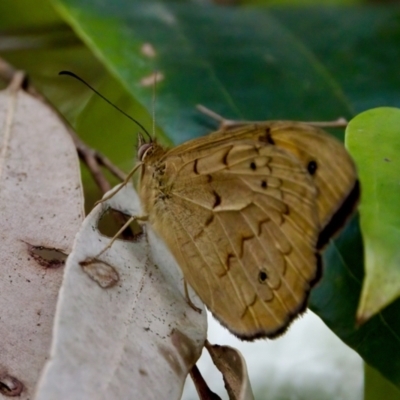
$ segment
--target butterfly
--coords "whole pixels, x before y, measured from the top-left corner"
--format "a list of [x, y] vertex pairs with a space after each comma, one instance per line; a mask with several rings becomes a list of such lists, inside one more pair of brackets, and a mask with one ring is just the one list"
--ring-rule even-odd
[[140, 167], [138, 191], [148, 221], [154, 230], [165, 242], [182, 270], [184, 278], [220, 323], [241, 339], [248, 340], [265, 337], [274, 337], [283, 333], [295, 317], [305, 310], [310, 290], [321, 276], [321, 250], [353, 210], [358, 198], [359, 188], [355, 165], [343, 145], [335, 138], [317, 127], [304, 123], [289, 121], [269, 121], [252, 123], [237, 123], [167, 150], [153, 140], [146, 143], [142, 137], [138, 152]]
[[102, 202], [113, 196], [139, 170], [138, 192], [145, 215], [131, 217], [110, 242], [91, 262], [106, 251], [131, 220], [148, 221], [156, 232], [165, 242], [181, 268], [184, 278], [216, 318], [235, 335], [244, 340], [277, 336], [283, 333], [294, 319], [306, 309], [309, 292], [321, 276], [321, 250], [353, 211], [359, 196], [359, 186], [355, 165], [343, 145], [336, 139], [313, 124], [289, 121], [242, 122], [228, 121], [202, 106], [202, 110], [222, 123], [220, 129], [203, 137], [192, 140], [171, 149], [166, 149], [150, 136], [141, 124], [114, 105], [80, 77], [69, 71], [61, 71], [59, 75], [68, 75], [82, 82], [102, 98], [137, 124], [150, 137], [148, 143], [139, 135], [138, 162], [119, 188], [103, 198]]

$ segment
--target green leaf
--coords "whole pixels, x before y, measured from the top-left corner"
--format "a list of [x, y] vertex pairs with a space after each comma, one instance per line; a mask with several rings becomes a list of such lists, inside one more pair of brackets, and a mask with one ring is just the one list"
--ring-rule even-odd
[[365, 364], [364, 370], [365, 372], [365, 387], [364, 394], [365, 392], [364, 400], [375, 400], [379, 399], [392, 400], [398, 400], [400, 397], [400, 392], [397, 387], [393, 385], [388, 381], [378, 372], [373, 368]]
[[330, 328], [347, 344], [359, 353], [367, 363], [376, 368], [383, 375], [400, 388], [400, 360], [398, 356], [400, 352], [400, 329], [399, 318], [400, 300], [396, 301], [361, 326], [357, 327], [355, 317], [360, 295], [363, 276], [363, 246], [359, 229], [358, 218], [354, 217], [346, 227], [338, 239], [328, 247], [324, 254], [324, 275], [322, 281], [312, 292], [310, 304], [310, 308], [320, 316], [326, 324]]
[[[195, 107], [201, 104], [228, 118], [245, 119], [291, 119], [296, 120], [335, 119], [339, 116], [350, 116], [350, 107], [336, 82], [325, 68], [297, 38], [267, 10], [261, 12], [250, 9], [239, 10], [207, 6], [196, 6], [188, 2], [148, 1], [126, 1], [122, 0], [106, 3], [94, 0], [56, 2], [62, 14], [130, 93], [150, 110], [152, 106], [152, 86], [142, 86], [141, 81], [157, 70], [165, 77], [157, 86], [157, 102], [156, 113], [157, 123], [177, 143], [206, 132], [205, 123], [211, 122], [201, 116]], [[146, 56], [142, 50], [144, 44], [151, 44], [156, 54], [155, 58]]]
[[394, 50], [400, 41], [400, 31], [399, 27], [400, 11], [398, 7], [370, 6], [363, 7], [345, 7], [341, 8], [323, 7], [310, 7], [298, 9], [277, 9], [272, 13], [280, 22], [290, 27], [292, 34], [307, 47], [329, 72], [343, 92], [349, 104], [354, 115], [371, 108], [383, 106], [400, 106], [399, 90], [400, 84], [400, 74], [398, 74], [398, 55]]
[[400, 179], [399, 175], [400, 167], [400, 138], [398, 134], [398, 128], [400, 124], [400, 109], [383, 107], [361, 113], [350, 122], [346, 131], [346, 143], [357, 164], [362, 190], [362, 197], [360, 205], [360, 221], [365, 249], [365, 268], [366, 272], [361, 299], [357, 314], [357, 318], [360, 322], [364, 322], [387, 305], [400, 296], [400, 252], [399, 248], [400, 238]]

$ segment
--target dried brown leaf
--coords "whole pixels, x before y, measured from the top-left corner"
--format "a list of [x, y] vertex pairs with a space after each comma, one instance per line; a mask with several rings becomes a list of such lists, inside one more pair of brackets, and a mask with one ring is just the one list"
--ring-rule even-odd
[[0, 206], [1, 212], [0, 241], [0, 385], [3, 393], [21, 391], [20, 399], [32, 398], [34, 387], [49, 353], [55, 307], [63, 273], [62, 255], [70, 252], [74, 237], [83, 219], [83, 201], [78, 160], [74, 145], [64, 125], [50, 108], [37, 99], [18, 89], [15, 84], [0, 93], [0, 119], [2, 126], [0, 132]]
[[227, 346], [213, 345], [207, 343], [206, 347], [215, 365], [222, 374], [227, 392], [230, 400], [253, 400], [254, 398], [251, 387], [247, 371], [246, 363], [240, 352], [235, 348]]
[[[42, 377], [36, 399], [41, 400], [56, 399], [151, 399], [162, 398], [174, 400], [180, 398], [186, 376], [200, 355], [206, 336], [207, 326], [205, 309], [200, 315], [189, 306], [183, 292], [183, 283], [178, 267], [165, 247], [154, 235], [149, 232], [149, 240], [153, 244], [151, 251], [145, 233], [134, 242], [118, 240], [103, 254], [93, 261], [93, 257], [106, 247], [110, 239], [101, 235], [97, 228], [99, 220], [109, 207], [129, 215], [140, 215], [139, 199], [131, 187], [126, 187], [109, 200], [98, 205], [85, 220], [76, 238], [73, 251], [67, 261], [66, 270], [58, 304], [54, 339], [51, 357]], [[200, 307], [199, 299], [191, 292], [191, 299]]]

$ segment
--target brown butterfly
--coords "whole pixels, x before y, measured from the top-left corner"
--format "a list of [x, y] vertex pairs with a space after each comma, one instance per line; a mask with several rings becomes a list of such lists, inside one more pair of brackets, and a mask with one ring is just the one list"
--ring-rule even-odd
[[310, 289], [318, 280], [321, 274], [320, 250], [353, 210], [357, 200], [359, 189], [355, 166], [343, 145], [336, 139], [317, 127], [304, 123], [288, 121], [232, 123], [206, 136], [192, 140], [168, 150], [152, 140], [146, 144], [143, 140], [138, 151], [140, 174], [138, 190], [147, 219], [155, 231], [166, 243], [183, 272], [184, 278], [218, 320], [239, 338], [247, 340], [263, 337], [274, 337], [283, 333], [294, 318], [305, 310]]

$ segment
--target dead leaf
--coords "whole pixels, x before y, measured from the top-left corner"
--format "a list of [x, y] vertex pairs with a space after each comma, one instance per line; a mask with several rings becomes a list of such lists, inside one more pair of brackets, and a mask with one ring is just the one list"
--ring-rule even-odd
[[254, 400], [254, 396], [251, 387], [247, 371], [246, 363], [243, 357], [239, 351], [233, 347], [216, 345], [212, 345], [207, 342], [206, 347], [215, 365], [222, 374], [225, 383], [225, 387], [228, 393], [230, 400]]
[[[145, 233], [134, 242], [118, 240], [103, 254], [95, 260], [90, 277], [81, 266], [91, 260], [108, 244], [110, 239], [100, 234], [97, 228], [99, 220], [109, 207], [128, 215], [140, 215], [139, 199], [131, 186], [127, 186], [109, 200], [98, 205], [85, 220], [76, 238], [74, 248], [67, 261], [63, 284], [60, 292], [51, 357], [40, 382], [36, 400], [62, 399], [180, 399], [187, 374], [199, 357], [206, 338], [207, 324], [204, 306], [201, 314], [194, 311], [187, 303], [180, 271], [171, 255], [153, 233], [148, 232], [154, 247], [150, 250]], [[96, 267], [101, 278], [107, 270], [117, 273], [117, 278], [112, 286], [102, 287], [93, 275], [97, 276]], [[198, 297], [190, 292], [191, 299], [200, 307]]]
[[[83, 201], [78, 160], [75, 147], [66, 129], [55, 113], [46, 105], [19, 89], [15, 82], [7, 89], [0, 92], [0, 119], [2, 126], [0, 133], [0, 206], [1, 212], [0, 247], [0, 387], [6, 391], [23, 390], [20, 399], [32, 399], [34, 388], [49, 353], [55, 307], [64, 269], [62, 261], [53, 259], [54, 253], [70, 253], [74, 236], [83, 219]], [[45, 248], [51, 251], [47, 254], [41, 253]]]

